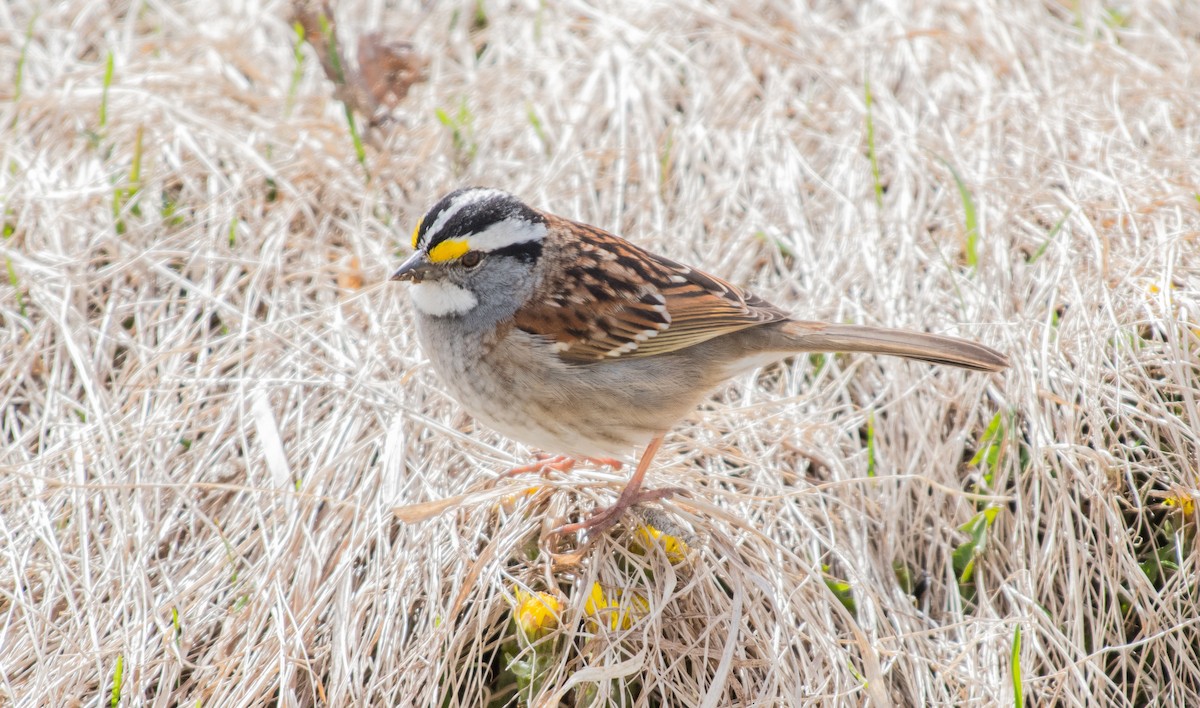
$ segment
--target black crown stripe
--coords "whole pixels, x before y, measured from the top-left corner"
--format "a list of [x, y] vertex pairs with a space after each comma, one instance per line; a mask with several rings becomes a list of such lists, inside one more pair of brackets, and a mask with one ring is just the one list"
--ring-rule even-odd
[[515, 258], [524, 262], [529, 263], [535, 262], [541, 256], [543, 248], [542, 242], [538, 240], [533, 240], [512, 244], [488, 253], [488, 257], [494, 257], [503, 256]]
[[[505, 193], [498, 193], [478, 201], [464, 205], [452, 216], [424, 247], [427, 250], [446, 240], [481, 232], [495, 224], [507, 220], [516, 219], [532, 223], [544, 223], [544, 218], [538, 213], [513, 196]], [[456, 197], [479, 188], [468, 188], [455, 191], [445, 197], [427, 214], [422, 223], [421, 237], [425, 237], [425, 232], [452, 203]]]

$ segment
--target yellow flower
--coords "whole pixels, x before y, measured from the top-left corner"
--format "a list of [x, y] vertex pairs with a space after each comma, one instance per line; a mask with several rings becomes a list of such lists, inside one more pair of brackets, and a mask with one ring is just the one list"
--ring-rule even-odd
[[1164, 506], [1171, 507], [1178, 507], [1186, 515], [1192, 515], [1195, 511], [1195, 499], [1184, 493], [1177, 494], [1179, 495], [1165, 497], [1162, 502]]
[[660, 544], [668, 559], [673, 565], [682, 562], [687, 556], [689, 549], [685, 541], [677, 537], [667, 534], [652, 526], [647, 525], [638, 528], [635, 534], [635, 546], [643, 552], [654, 546], [656, 541]]
[[506, 495], [500, 498], [498, 505], [505, 513], [512, 513], [517, 507], [523, 498], [530, 497], [539, 492], [542, 488], [538, 486], [532, 486], [515, 493]]
[[513, 613], [514, 620], [519, 631], [530, 641], [540, 638], [557, 628], [562, 609], [561, 604], [557, 597], [547, 592], [538, 592], [532, 593], [515, 588], [516, 602]]
[[622, 629], [627, 629], [632, 626], [634, 620], [648, 612], [649, 604], [645, 598], [634, 593], [629, 593], [627, 597], [621, 590], [614, 591], [612, 595], [607, 595], [599, 583], [594, 583], [585, 604], [585, 613], [600, 621], [605, 622], [611, 630]]

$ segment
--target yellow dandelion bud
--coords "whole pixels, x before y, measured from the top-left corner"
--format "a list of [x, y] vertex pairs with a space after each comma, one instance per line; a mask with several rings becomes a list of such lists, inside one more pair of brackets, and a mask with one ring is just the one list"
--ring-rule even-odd
[[635, 548], [643, 553], [656, 544], [662, 548], [670, 563], [675, 564], [682, 562], [687, 556], [689, 549], [685, 541], [675, 536], [665, 533], [654, 527], [647, 525], [638, 528], [635, 534]]
[[649, 604], [645, 598], [635, 593], [626, 594], [616, 589], [611, 595], [607, 594], [599, 583], [594, 583], [585, 604], [585, 612], [596, 620], [607, 624], [611, 630], [628, 629], [636, 618], [645, 614], [649, 608]]
[[518, 629], [525, 638], [531, 641], [543, 637], [557, 628], [562, 607], [557, 597], [547, 592], [538, 592], [532, 593], [516, 588], [516, 602], [513, 613], [513, 617]]
[[1175, 496], [1169, 496], [1164, 498], [1162, 502], [1164, 506], [1171, 507], [1177, 507], [1186, 515], [1192, 515], [1195, 511], [1195, 499], [1189, 495], [1181, 493]]
[[531, 486], [521, 491], [501, 497], [498, 503], [499, 508], [506, 513], [512, 513], [523, 499], [533, 496], [543, 488], [537, 486]]

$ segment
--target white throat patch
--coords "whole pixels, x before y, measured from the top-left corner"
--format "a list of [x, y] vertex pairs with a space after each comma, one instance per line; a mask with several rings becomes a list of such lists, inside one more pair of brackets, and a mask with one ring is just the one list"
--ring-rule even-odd
[[452, 315], [462, 315], [472, 310], [478, 303], [476, 296], [470, 291], [453, 284], [443, 281], [424, 281], [410, 286], [413, 303], [420, 312], [426, 315], [438, 317]]

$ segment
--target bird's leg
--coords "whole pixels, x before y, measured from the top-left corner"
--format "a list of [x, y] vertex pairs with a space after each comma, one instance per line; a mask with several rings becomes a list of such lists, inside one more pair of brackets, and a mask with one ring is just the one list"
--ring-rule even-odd
[[558, 527], [555, 533], [562, 535], [587, 530], [591, 536], [596, 536], [614, 525], [623, 515], [629, 507], [642, 502], [661, 499], [672, 494], [675, 490], [651, 490], [643, 492], [641, 488], [646, 473], [664, 438], [660, 435], [652, 439], [643, 454], [634, 473], [614, 504], [595, 513], [587, 519], [583, 521]]

